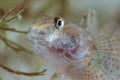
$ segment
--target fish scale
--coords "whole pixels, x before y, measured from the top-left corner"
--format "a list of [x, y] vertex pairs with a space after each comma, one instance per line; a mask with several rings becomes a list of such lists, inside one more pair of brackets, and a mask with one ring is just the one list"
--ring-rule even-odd
[[[94, 77], [94, 78], [89, 77], [91, 76], [86, 75], [88, 78], [85, 80], [106, 80], [106, 79], [110, 80], [111, 78], [108, 74], [104, 69], [104, 67], [101, 67], [101, 65], [99, 61], [98, 63], [95, 64], [97, 65], [94, 65], [95, 63], [91, 63], [91, 65], [85, 68], [90, 71], [88, 72], [90, 73], [94, 73], [92, 74], [88, 74], [90, 75]], [[96, 60], [94, 61], [96, 62]], [[102, 65], [103, 65], [103, 64], [102, 63]]]
[[[96, 70], [93, 75], [92, 73], [91, 75], [95, 76], [99, 76], [95, 79], [93, 79], [90, 77], [87, 79], [85, 80], [92, 80], [90, 79], [95, 80], [116, 80], [120, 79], [120, 25], [118, 26], [114, 26], [114, 29], [113, 26], [109, 26], [107, 31], [103, 31], [105, 30], [103, 28], [102, 35], [98, 35], [100, 36], [96, 39], [95, 40], [94, 44], [96, 48], [95, 49], [94, 53], [93, 54], [93, 55], [97, 54], [96, 55], [100, 57], [97, 60], [100, 59], [98, 63], [95, 64], [100, 66], [97, 66], [101, 69], [100, 70]], [[90, 71], [94, 70], [95, 66], [93, 65], [96, 63], [92, 63], [89, 71]], [[96, 62], [98, 61], [94, 61]]]
[[[101, 62], [100, 66], [109, 76], [109, 77], [115, 80], [116, 78], [115, 79], [116, 75], [117, 74], [119, 73], [117, 71], [116, 68], [113, 67], [115, 66], [112, 66], [110, 59], [109, 62], [107, 58], [106, 58], [102, 61]], [[114, 74], [115, 71], [116, 74]], [[112, 68], [111, 69], [111, 67], [112, 67]]]

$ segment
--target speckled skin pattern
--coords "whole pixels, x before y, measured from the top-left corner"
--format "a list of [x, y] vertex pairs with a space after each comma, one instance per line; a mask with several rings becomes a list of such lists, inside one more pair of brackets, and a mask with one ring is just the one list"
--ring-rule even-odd
[[[110, 25], [105, 25], [105, 27], [98, 32], [93, 34], [94, 33], [90, 33], [87, 29], [89, 26], [87, 19], [88, 18], [90, 18], [90, 20], [93, 20], [94, 16], [94, 13], [90, 10], [89, 10], [85, 12], [86, 18], [85, 17], [86, 20], [83, 19], [83, 21], [81, 25], [80, 26], [73, 23], [69, 21], [64, 20], [63, 18], [59, 17], [51, 16], [53, 17], [48, 16], [44, 16], [35, 21], [30, 28], [28, 32], [28, 38], [30, 42], [33, 47], [35, 54], [36, 54], [40, 55], [42, 59], [49, 63], [56, 68], [58, 74], [63, 75], [69, 76], [72, 80], [120, 80], [120, 24], [116, 23], [117, 22], [108, 24]], [[57, 26], [57, 20], [58, 20], [61, 19], [64, 23], [65, 24], [61, 26]], [[93, 22], [89, 24], [94, 24], [94, 22]]]

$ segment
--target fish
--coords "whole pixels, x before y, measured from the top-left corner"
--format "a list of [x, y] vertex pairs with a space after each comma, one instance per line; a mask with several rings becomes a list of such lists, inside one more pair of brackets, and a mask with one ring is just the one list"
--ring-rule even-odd
[[[63, 75], [67, 76], [71, 78], [71, 80], [120, 80], [120, 24], [117, 22], [111, 22], [103, 26], [101, 29], [97, 30], [96, 19], [95, 12], [92, 10], [86, 10], [83, 18], [81, 21], [80, 25], [78, 24], [73, 23], [72, 21], [66, 20], [59, 16], [44, 16], [37, 19], [31, 26], [28, 31], [28, 39], [30, 43], [33, 48], [36, 55], [38, 55], [45, 61], [55, 68], [58, 75]], [[96, 29], [95, 31], [90, 27], [95, 27]]]

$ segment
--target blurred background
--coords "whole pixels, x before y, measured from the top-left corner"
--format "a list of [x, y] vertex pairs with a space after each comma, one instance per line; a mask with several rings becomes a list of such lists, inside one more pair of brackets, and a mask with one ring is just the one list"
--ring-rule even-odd
[[[108, 22], [115, 20], [116, 16], [120, 15], [118, 14], [120, 6], [120, 0], [0, 0], [0, 65], [1, 63], [0, 67], [3, 65], [6, 66], [11, 69], [20, 71], [25, 72], [40, 72], [44, 70], [45, 69], [47, 69], [44, 75], [34, 76], [31, 75], [31, 77], [17, 74], [14, 74], [9, 71], [4, 70], [6, 69], [0, 68], [0, 71], [0, 80], [53, 80], [55, 71], [53, 67], [49, 66], [48, 64], [41, 60], [39, 56], [36, 56], [33, 52], [32, 48], [29, 44], [27, 40], [27, 31], [31, 24], [38, 18], [44, 15], [54, 16], [58, 15], [63, 17], [78, 24], [79, 24], [85, 10], [90, 9], [91, 9], [95, 10], [99, 25], [99, 28], [103, 27], [101, 25], [105, 24]], [[70, 80], [67, 78], [59, 78], [59, 80]]]

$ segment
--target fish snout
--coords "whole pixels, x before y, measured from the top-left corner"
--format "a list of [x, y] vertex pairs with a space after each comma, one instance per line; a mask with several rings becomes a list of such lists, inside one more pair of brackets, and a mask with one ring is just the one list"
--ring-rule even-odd
[[41, 34], [40, 31], [39, 30], [33, 27], [30, 27], [28, 30], [28, 39], [31, 44], [35, 44], [37, 40], [39, 40], [41, 36], [42, 35], [40, 34], [44, 35], [43, 31]]

